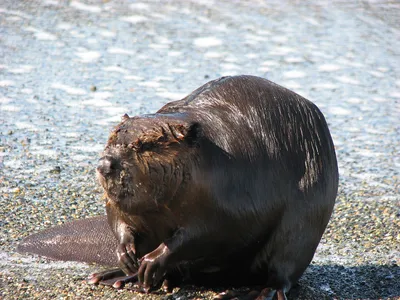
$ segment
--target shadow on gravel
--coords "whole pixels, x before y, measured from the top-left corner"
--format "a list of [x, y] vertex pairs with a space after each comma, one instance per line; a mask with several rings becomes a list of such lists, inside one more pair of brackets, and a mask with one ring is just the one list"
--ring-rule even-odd
[[[305, 273], [297, 286], [293, 287], [287, 296], [288, 300], [292, 300], [297, 299], [302, 300], [337, 299], [398, 299], [400, 287], [400, 267], [394, 264], [390, 266], [386, 265], [371, 265], [355, 267], [346, 267], [338, 265], [310, 266]], [[161, 299], [184, 299], [191, 298], [195, 295], [201, 295], [210, 289], [191, 286], [184, 286], [177, 292], [164, 297]], [[214, 288], [211, 290], [218, 293], [225, 291], [227, 288]], [[247, 288], [239, 288], [237, 289], [245, 294], [251, 289]]]
[[370, 265], [351, 267], [346, 267], [338, 265], [325, 265], [321, 266], [311, 265], [301, 279], [298, 286], [292, 289], [288, 296], [288, 299], [325, 299], [367, 299], [390, 298], [395, 298], [399, 297], [400, 285], [400, 266], [394, 263], [393, 265]]

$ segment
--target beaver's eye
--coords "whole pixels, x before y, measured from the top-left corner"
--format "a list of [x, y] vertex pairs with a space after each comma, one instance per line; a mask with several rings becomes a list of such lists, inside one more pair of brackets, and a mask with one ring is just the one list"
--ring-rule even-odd
[[148, 151], [154, 149], [156, 145], [156, 143], [152, 142], [144, 142], [146, 143], [142, 143], [140, 149], [140, 150], [144, 152], [144, 151]]

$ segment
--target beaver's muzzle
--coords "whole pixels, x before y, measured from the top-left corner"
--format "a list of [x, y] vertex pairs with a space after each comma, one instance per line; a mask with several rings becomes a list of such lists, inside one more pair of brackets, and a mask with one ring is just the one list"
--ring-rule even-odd
[[118, 168], [119, 164], [118, 160], [114, 158], [111, 156], [105, 156], [99, 159], [97, 169], [98, 173], [99, 173], [104, 176], [109, 175], [115, 172]]

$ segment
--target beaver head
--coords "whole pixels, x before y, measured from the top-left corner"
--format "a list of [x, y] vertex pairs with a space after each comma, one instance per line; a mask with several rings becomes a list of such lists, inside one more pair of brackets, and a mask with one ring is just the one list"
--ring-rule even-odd
[[199, 128], [198, 124], [185, 121], [184, 115], [179, 114], [167, 115], [153, 114], [131, 118], [126, 114], [111, 134], [97, 168], [98, 179], [104, 189], [106, 198], [124, 212], [131, 214], [140, 214], [144, 211], [156, 209], [161, 205], [168, 205], [187, 178], [184, 177], [190, 173], [186, 171], [190, 166], [192, 161], [190, 158], [196, 150], [197, 141], [199, 137]]

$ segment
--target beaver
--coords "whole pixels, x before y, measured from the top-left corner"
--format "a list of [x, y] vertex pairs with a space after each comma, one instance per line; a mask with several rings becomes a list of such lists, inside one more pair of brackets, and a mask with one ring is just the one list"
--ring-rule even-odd
[[332, 213], [338, 188], [338, 167], [333, 143], [325, 118], [315, 104], [295, 93], [266, 79], [243, 75], [221, 78], [208, 82], [181, 100], [168, 103], [155, 113], [133, 117], [126, 115], [111, 133], [97, 168], [97, 176], [104, 190], [108, 222], [116, 240], [119, 269], [93, 274], [88, 281], [121, 287], [128, 282], [137, 282], [147, 292], [163, 283], [166, 289], [186, 279], [198, 282], [254, 284], [265, 286], [261, 293], [271, 298], [276, 293], [278, 299], [286, 299], [285, 295], [301, 276], [311, 261]]
[[[338, 188], [338, 171], [334, 147], [324, 116], [314, 104], [293, 92], [262, 78], [250, 76], [222, 77], [207, 83], [182, 100], [169, 103], [155, 113], [131, 118], [127, 114], [111, 134], [97, 169], [99, 180], [105, 191], [106, 207], [109, 223], [119, 243], [117, 251], [121, 268], [130, 280], [139, 281], [147, 290], [183, 269], [193, 277], [214, 273], [212, 278], [229, 276], [235, 270], [235, 277], [250, 278], [282, 294], [286, 293], [298, 279], [310, 263], [332, 212]], [[96, 282], [105, 278], [104, 274], [95, 276], [92, 281]]]

